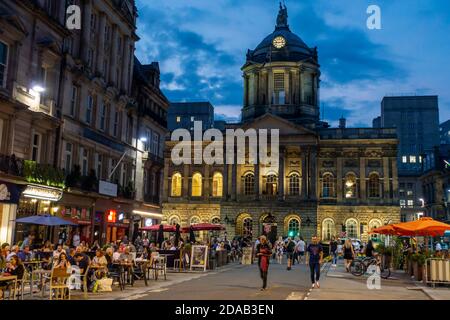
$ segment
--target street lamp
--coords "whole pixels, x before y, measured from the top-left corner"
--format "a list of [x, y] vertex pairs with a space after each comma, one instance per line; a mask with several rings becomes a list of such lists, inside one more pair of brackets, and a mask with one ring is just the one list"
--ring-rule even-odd
[[41, 93], [45, 91], [45, 88], [38, 84], [35, 84], [32, 88], [33, 91], [37, 93]]

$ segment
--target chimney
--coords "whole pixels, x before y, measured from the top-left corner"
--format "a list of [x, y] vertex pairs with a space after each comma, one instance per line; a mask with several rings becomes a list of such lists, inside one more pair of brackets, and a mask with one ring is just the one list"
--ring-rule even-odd
[[346, 119], [343, 117], [342, 116], [339, 120], [339, 128], [341, 129], [345, 129], [346, 127]]

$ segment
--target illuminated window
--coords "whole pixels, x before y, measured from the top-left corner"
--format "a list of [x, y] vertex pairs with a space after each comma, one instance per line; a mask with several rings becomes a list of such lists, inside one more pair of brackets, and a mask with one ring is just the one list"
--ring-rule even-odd
[[331, 237], [335, 235], [335, 225], [333, 220], [328, 218], [329, 219], [325, 219], [322, 223], [322, 240], [327, 241], [331, 240]]
[[402, 156], [402, 163], [407, 163], [407, 156]]
[[358, 222], [354, 219], [348, 219], [346, 222], [345, 226], [346, 228], [347, 237], [352, 238], [358, 238]]
[[407, 203], [408, 207], [413, 207], [414, 205], [414, 201], [412, 200], [407, 200]]
[[244, 194], [246, 195], [250, 195], [254, 194], [254, 190], [255, 180], [254, 175], [253, 173], [249, 173], [244, 176]]
[[212, 196], [215, 197], [221, 197], [223, 194], [223, 178], [221, 173], [217, 172], [213, 174], [213, 185]]
[[294, 218], [293, 218], [289, 220], [288, 225], [288, 236], [291, 237], [299, 236], [300, 234], [300, 223], [298, 219]]
[[297, 173], [293, 173], [289, 175], [289, 195], [300, 195], [300, 175]]
[[176, 122], [179, 123], [181, 122], [181, 117], [179, 116], [176, 117]]
[[197, 197], [202, 196], [202, 175], [199, 173], [195, 173], [192, 177], [192, 191], [191, 195], [194, 197]]
[[380, 182], [378, 174], [374, 173], [373, 173], [369, 176], [369, 180], [368, 184], [369, 188], [368, 189], [370, 198], [379, 198], [380, 196]]
[[410, 163], [416, 163], [416, 156], [410, 156]]
[[266, 194], [271, 195], [276, 195], [277, 193], [277, 176], [274, 174], [270, 174], [267, 176], [266, 187]]
[[245, 218], [243, 221], [243, 226], [242, 235], [244, 238], [247, 237], [251, 237], [252, 235], [252, 219], [250, 218]]
[[171, 196], [174, 197], [179, 197], [181, 196], [182, 184], [182, 177], [180, 173], [176, 173], [172, 175], [171, 184]]
[[42, 137], [40, 134], [36, 133], [33, 135], [32, 154], [32, 160], [38, 162], [40, 162], [41, 146], [42, 141]]
[[406, 200], [402, 199], [401, 201], [400, 199], [400, 207], [404, 208], [406, 205]]
[[356, 197], [357, 183], [356, 176], [352, 173], [348, 173], [345, 179], [344, 191], [345, 189], [345, 197], [348, 198], [354, 198]]
[[335, 196], [335, 189], [334, 178], [332, 174], [328, 173], [325, 173], [322, 180], [322, 198], [330, 198]]

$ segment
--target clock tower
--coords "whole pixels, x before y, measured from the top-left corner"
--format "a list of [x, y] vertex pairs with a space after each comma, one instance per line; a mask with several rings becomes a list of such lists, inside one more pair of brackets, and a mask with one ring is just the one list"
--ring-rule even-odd
[[244, 97], [242, 113], [242, 122], [249, 122], [267, 113], [273, 114], [313, 129], [319, 124], [319, 99], [320, 67], [318, 61], [317, 49], [308, 47], [301, 38], [291, 32], [288, 23], [287, 7], [280, 4], [275, 31], [269, 35], [253, 50], [248, 50], [245, 64], [242, 68], [244, 83]]

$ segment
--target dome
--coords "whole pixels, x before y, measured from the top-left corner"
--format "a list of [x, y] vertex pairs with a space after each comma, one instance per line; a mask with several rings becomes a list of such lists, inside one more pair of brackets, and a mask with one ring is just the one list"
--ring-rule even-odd
[[[247, 63], [265, 63], [275, 61], [290, 61], [295, 62], [307, 59], [311, 59], [317, 63], [317, 50], [314, 48], [310, 48], [304, 43], [302, 39], [295, 34], [291, 32], [287, 23], [287, 10], [284, 5], [284, 9], [280, 4], [280, 10], [278, 14], [276, 27], [274, 32], [266, 37], [256, 48], [255, 50], [249, 50], [247, 54]], [[284, 40], [284, 45], [277, 48], [273, 44], [274, 39], [278, 37], [282, 37]]]

